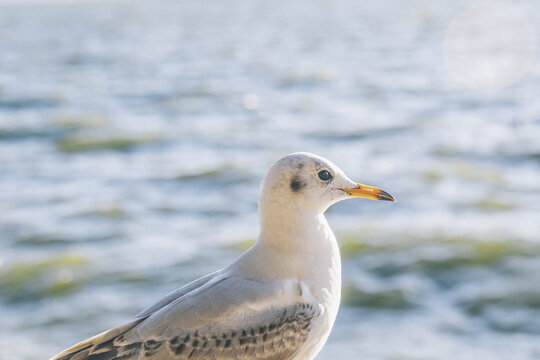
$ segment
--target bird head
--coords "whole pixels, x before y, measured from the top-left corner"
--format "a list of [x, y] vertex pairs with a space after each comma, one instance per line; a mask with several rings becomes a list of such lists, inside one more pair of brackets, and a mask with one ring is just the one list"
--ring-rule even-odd
[[328, 207], [337, 202], [348, 198], [357, 197], [375, 200], [382, 200], [395, 201], [394, 197], [385, 191], [374, 187], [357, 183], [349, 179], [342, 170], [328, 160], [316, 155], [302, 152], [289, 154], [276, 162], [269, 170], [263, 182], [259, 198], [259, 205], [261, 209], [269, 206], [274, 211], [287, 210], [291, 208], [298, 208], [304, 211], [311, 211], [322, 214]]

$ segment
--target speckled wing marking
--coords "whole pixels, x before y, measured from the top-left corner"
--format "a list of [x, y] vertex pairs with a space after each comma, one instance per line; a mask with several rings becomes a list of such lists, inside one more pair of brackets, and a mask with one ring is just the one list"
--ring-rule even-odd
[[250, 359], [265, 360], [283, 360], [292, 359], [308, 338], [312, 325], [312, 321], [318, 312], [313, 305], [299, 304], [278, 310], [274, 310], [261, 315], [266, 320], [258, 324], [253, 323], [248, 326], [240, 326], [227, 331], [211, 332], [211, 326], [195, 330], [183, 331], [170, 338], [164, 339], [148, 339], [131, 343], [126, 343], [121, 334], [115, 338], [88, 347], [58, 359], [65, 360], [133, 360], [137, 359], [160, 360], [170, 359], [181, 360], [187, 359], [230, 360], [246, 360]]
[[[170, 354], [170, 358], [179, 359], [256, 359], [264, 360], [277, 359], [292, 359], [306, 341], [312, 327], [312, 321], [316, 313], [312, 305], [300, 304], [281, 310], [281, 315], [275, 320], [231, 330], [220, 334], [214, 334], [196, 331], [187, 333], [184, 337], [178, 336], [166, 341]], [[275, 311], [269, 318], [274, 318]]]
[[210, 279], [206, 279], [200, 287], [192, 287], [189, 292], [160, 302], [163, 306], [155, 306], [127, 325], [114, 329], [82, 342], [58, 355], [52, 360], [140, 360], [193, 359], [216, 360], [250, 359], [265, 360], [286, 360], [293, 359], [308, 341], [310, 333], [320, 323], [321, 309], [317, 302], [302, 290], [302, 286], [298, 281], [286, 280], [266, 282], [219, 274]]
[[[114, 340], [142, 321], [142, 319], [136, 319], [125, 325], [112, 329], [81, 342], [66, 350], [51, 359], [52, 360], [68, 360], [87, 359], [91, 356], [96, 355], [111, 349], [111, 346]], [[94, 359], [99, 359], [99, 357], [94, 357]], [[109, 359], [106, 357], [101, 357], [104, 359]]]

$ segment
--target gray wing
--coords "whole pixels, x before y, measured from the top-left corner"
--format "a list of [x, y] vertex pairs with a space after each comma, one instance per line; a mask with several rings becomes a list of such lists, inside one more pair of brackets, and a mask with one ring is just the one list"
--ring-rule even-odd
[[155, 312], [174, 301], [183, 296], [200, 287], [204, 285], [211, 280], [219, 275], [221, 271], [209, 274], [191, 282], [183, 286], [172, 292], [159, 301], [157, 303], [138, 314], [137, 314], [135, 318], [143, 318]]
[[138, 359], [158, 360], [173, 359], [206, 359], [210, 360], [235, 359], [292, 359], [306, 342], [315, 321], [320, 315], [320, 310], [317, 304], [312, 301], [305, 301], [299, 283], [291, 280], [264, 282], [242, 278], [218, 275], [204, 281], [202, 285], [175, 299], [165, 298], [161, 307], [142, 313], [146, 317], [140, 317], [124, 327], [115, 329], [81, 343], [57, 356], [54, 360], [104, 360], [121, 359], [125, 360]]

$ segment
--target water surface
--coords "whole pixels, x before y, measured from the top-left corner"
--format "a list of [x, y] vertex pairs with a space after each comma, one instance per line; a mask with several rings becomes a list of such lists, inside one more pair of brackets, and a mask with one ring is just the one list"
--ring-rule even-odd
[[[540, 108], [537, 97], [540, 68], [537, 61], [516, 85], [485, 94], [462, 87], [445, 68], [442, 50], [447, 25], [470, 1], [359, 2], [351, 0], [247, 1], [187, 1], [44, 2], [39, 5], [0, 3], [0, 359], [45, 359], [75, 342], [122, 323], [182, 283], [228, 264], [257, 237], [256, 195], [268, 165], [288, 152], [309, 151], [329, 158], [355, 180], [385, 188], [399, 200], [397, 204], [357, 200], [341, 203], [328, 210], [328, 218], [340, 241], [343, 257], [343, 304], [332, 335], [317, 359], [540, 359], [540, 221]], [[536, 22], [539, 5], [532, 0], [519, 2]]]

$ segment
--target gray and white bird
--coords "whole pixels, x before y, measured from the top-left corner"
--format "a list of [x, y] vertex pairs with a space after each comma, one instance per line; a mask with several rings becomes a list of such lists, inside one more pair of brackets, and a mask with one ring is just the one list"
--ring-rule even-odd
[[263, 182], [259, 196], [260, 234], [255, 244], [226, 268], [198, 279], [174, 291], [124, 325], [107, 331], [81, 342], [57, 355], [52, 360], [79, 360], [146, 359], [150, 360], [187, 359], [231, 360], [235, 359], [286, 360], [312, 360], [322, 348], [332, 329], [339, 308], [341, 284], [341, 261], [336, 239], [323, 214], [329, 206], [339, 201], [352, 197], [396, 201], [390, 194], [377, 188], [352, 182], [336, 165], [321, 157], [307, 153], [293, 153], [282, 158], [270, 168]]

